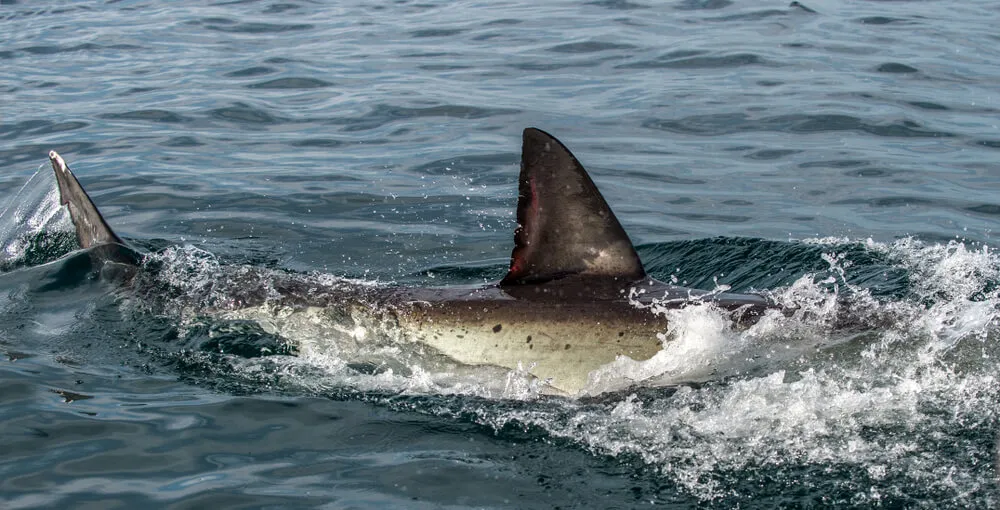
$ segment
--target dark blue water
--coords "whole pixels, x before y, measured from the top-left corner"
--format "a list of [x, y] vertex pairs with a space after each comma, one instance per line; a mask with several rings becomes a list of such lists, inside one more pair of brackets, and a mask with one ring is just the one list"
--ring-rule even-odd
[[[0, 2], [0, 292], [0, 505], [5, 508], [266, 507], [382, 508], [883, 507], [987, 508], [998, 504], [997, 469], [1000, 257], [994, 251], [1000, 216], [1000, 7], [991, 1], [807, 2], [807, 9], [784, 2], [682, 1], [519, 2], [344, 2]], [[670, 343], [648, 363], [613, 363], [580, 399], [544, 397], [518, 373], [444, 369], [396, 344], [374, 347], [391, 368], [349, 366], [317, 332], [299, 327], [292, 351], [274, 331], [237, 317], [212, 315], [243, 290], [250, 272], [263, 287], [276, 278], [371, 284], [446, 285], [494, 281], [506, 270], [512, 236], [521, 129], [544, 128], [566, 143], [590, 171], [656, 277], [704, 288], [758, 289], [800, 312], [735, 331], [720, 313], [698, 308], [671, 311]], [[139, 292], [96, 280], [76, 250], [67, 217], [57, 206], [46, 153], [61, 152], [119, 233], [153, 254], [152, 285]]]

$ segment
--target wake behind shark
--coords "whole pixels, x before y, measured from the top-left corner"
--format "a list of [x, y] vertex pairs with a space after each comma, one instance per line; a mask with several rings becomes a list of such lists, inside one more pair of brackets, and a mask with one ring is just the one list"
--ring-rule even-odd
[[[314, 324], [321, 316], [332, 320], [341, 332], [356, 322], [346, 317], [361, 310], [397, 331], [397, 339], [422, 344], [459, 363], [528, 371], [557, 393], [578, 394], [587, 384], [590, 373], [622, 356], [645, 362], [662, 349], [661, 340], [668, 327], [667, 319], [647, 306], [653, 302], [673, 308], [708, 303], [732, 313], [734, 322], [747, 325], [774, 306], [760, 295], [711, 292], [665, 284], [647, 275], [630, 239], [583, 166], [559, 140], [541, 130], [529, 128], [524, 131], [514, 247], [508, 273], [499, 283], [477, 288], [375, 288], [361, 284], [318, 293], [278, 283], [273, 288], [284, 297], [285, 315], [298, 314]], [[49, 155], [56, 176], [62, 204], [68, 207], [80, 246], [88, 251], [103, 275], [126, 282], [141, 268], [142, 256], [114, 233], [62, 158], [53, 151]], [[246, 298], [244, 311], [232, 311], [229, 316], [257, 318], [261, 315], [248, 312], [268, 305]], [[364, 330], [351, 333], [355, 340], [364, 341]]]

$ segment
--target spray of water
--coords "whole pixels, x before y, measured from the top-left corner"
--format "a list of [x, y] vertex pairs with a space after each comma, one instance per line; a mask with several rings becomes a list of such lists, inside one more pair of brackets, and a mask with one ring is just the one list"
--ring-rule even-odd
[[60, 206], [58, 193], [52, 171], [46, 165], [42, 165], [31, 175], [17, 192], [0, 211], [0, 260], [4, 269], [46, 262], [61, 254], [71, 250], [74, 241], [73, 229], [65, 210]]

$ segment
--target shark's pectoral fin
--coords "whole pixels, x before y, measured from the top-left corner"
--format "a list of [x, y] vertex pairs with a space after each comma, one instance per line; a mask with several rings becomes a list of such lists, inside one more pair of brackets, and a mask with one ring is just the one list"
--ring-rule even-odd
[[570, 276], [603, 277], [620, 281], [636, 281], [646, 276], [642, 264], [629, 238], [585, 169], [567, 148], [553, 136], [534, 128], [524, 130], [517, 216], [518, 224], [509, 272], [501, 282], [501, 286], [541, 283]]
[[97, 208], [64, 161], [55, 151], [50, 151], [49, 156], [56, 178], [60, 195], [60, 203], [68, 208], [81, 247], [88, 250], [94, 259], [115, 264], [115, 268], [107, 267], [101, 269], [119, 277], [126, 272], [124, 268], [137, 266], [141, 260], [141, 255], [133, 249], [115, 233], [111, 229]]

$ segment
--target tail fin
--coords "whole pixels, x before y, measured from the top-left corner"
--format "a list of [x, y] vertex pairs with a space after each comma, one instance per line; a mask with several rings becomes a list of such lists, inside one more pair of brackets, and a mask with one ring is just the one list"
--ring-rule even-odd
[[60, 196], [60, 203], [68, 207], [72, 221], [75, 227], [79, 244], [82, 248], [87, 249], [100, 245], [112, 243], [127, 246], [125, 242], [112, 231], [93, 202], [84, 190], [63, 159], [54, 151], [49, 151], [49, 157], [57, 180]]

